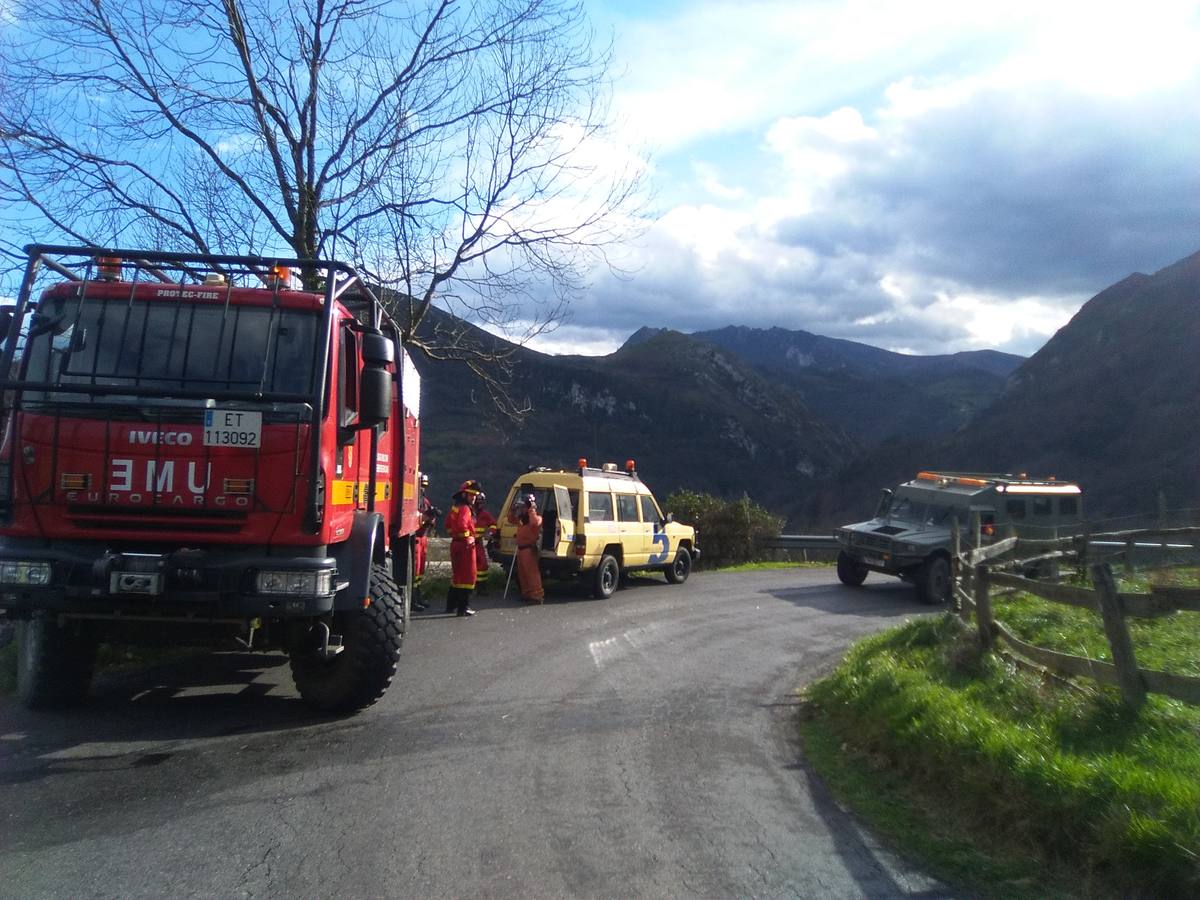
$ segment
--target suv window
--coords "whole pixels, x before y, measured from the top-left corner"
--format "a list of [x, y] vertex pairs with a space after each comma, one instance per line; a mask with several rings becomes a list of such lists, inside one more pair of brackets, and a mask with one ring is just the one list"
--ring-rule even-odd
[[640, 495], [640, 502], [643, 521], [649, 523], [656, 523], [661, 520], [661, 516], [656, 506], [653, 498], [649, 495]]
[[1052, 514], [1052, 500], [1048, 497], [1034, 497], [1032, 501], [1033, 503], [1033, 514], [1039, 516], [1048, 516]]
[[1077, 515], [1078, 511], [1078, 502], [1076, 497], [1059, 497], [1059, 511], [1060, 515], [1069, 516]]
[[1015, 520], [1020, 520], [1026, 518], [1026, 504], [1024, 499], [1008, 499], [1006, 502], [1006, 511], [1009, 517]]
[[613, 512], [612, 495], [607, 493], [589, 492], [588, 497], [588, 517], [590, 521], [613, 521]]
[[617, 520], [623, 522], [639, 522], [637, 498], [635, 495], [627, 494], [616, 494], [617, 512]]

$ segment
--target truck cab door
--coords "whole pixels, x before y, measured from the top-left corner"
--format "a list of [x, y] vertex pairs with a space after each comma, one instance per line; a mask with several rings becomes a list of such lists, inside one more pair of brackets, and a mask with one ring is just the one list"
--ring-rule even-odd
[[568, 488], [557, 484], [553, 486], [554, 508], [553, 514], [548, 511], [545, 518], [550, 520], [552, 514], [554, 519], [543, 524], [543, 553], [549, 553], [557, 558], [566, 558], [571, 556], [575, 534], [575, 516]]

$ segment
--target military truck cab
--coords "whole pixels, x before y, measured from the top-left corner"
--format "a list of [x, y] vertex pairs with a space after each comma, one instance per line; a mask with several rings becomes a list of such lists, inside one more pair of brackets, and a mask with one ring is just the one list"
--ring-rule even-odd
[[837, 563], [838, 579], [847, 586], [860, 586], [871, 571], [894, 576], [913, 583], [923, 603], [938, 604], [949, 598], [951, 587], [951, 558], [954, 522], [958, 523], [964, 541], [979, 540], [983, 545], [1010, 534], [1029, 537], [1050, 537], [1065, 529], [1074, 530], [1082, 520], [1082, 491], [1077, 484], [1052, 478], [1041, 480], [1012, 475], [924, 471], [892, 492], [885, 490], [873, 519], [841, 527], [836, 533], [840, 548]]

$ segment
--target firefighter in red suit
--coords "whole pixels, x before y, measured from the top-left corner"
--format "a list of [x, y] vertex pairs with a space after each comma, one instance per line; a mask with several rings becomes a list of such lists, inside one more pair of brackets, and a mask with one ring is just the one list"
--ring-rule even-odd
[[451, 538], [450, 552], [451, 564], [451, 585], [447, 595], [446, 614], [454, 612], [461, 617], [474, 615], [474, 610], [470, 609], [469, 602], [476, 583], [475, 522], [472, 507], [473, 498], [479, 493], [478, 482], [471, 480], [464, 483], [453, 497], [453, 504], [446, 516], [444, 523], [447, 535]]
[[517, 568], [522, 600], [535, 604], [542, 604], [544, 600], [544, 592], [540, 574], [538, 542], [543, 519], [537, 511], [535, 498], [531, 495], [527, 495], [518, 502], [508, 514], [509, 522], [517, 525], [516, 537], [517, 551]]
[[487, 586], [490, 563], [488, 545], [495, 537], [498, 532], [498, 522], [491, 512], [485, 508], [486, 496], [482, 491], [476, 495], [473, 507], [473, 513], [475, 517], [476, 591], [477, 596], [487, 594]]

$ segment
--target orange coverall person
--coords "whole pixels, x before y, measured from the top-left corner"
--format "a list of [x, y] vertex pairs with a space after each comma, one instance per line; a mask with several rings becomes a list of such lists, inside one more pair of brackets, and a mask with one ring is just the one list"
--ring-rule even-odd
[[536, 604], [544, 603], [544, 595], [539, 566], [539, 555], [537, 543], [540, 535], [542, 520], [536, 509], [536, 503], [532, 497], [527, 497], [518, 508], [509, 512], [508, 518], [510, 522], [517, 525], [516, 535], [518, 576], [523, 600]]
[[413, 591], [412, 608], [419, 610], [424, 610], [429, 607], [423, 600], [421, 589], [424, 575], [427, 567], [428, 551], [428, 529], [435, 526], [436, 512], [427, 498], [422, 497], [420, 505], [421, 522], [415, 534], [413, 545]]
[[471, 507], [471, 498], [473, 491], [461, 490], [453, 496], [454, 502], [443, 523], [451, 541], [450, 552], [452, 573], [450, 589], [447, 596], [447, 614], [455, 610], [458, 616], [474, 615], [468, 604], [476, 583], [475, 522]]
[[477, 595], [486, 593], [490, 560], [486, 544], [494, 537], [498, 530], [498, 523], [494, 516], [484, 505], [484, 494], [479, 494], [474, 505], [475, 526], [476, 586]]

